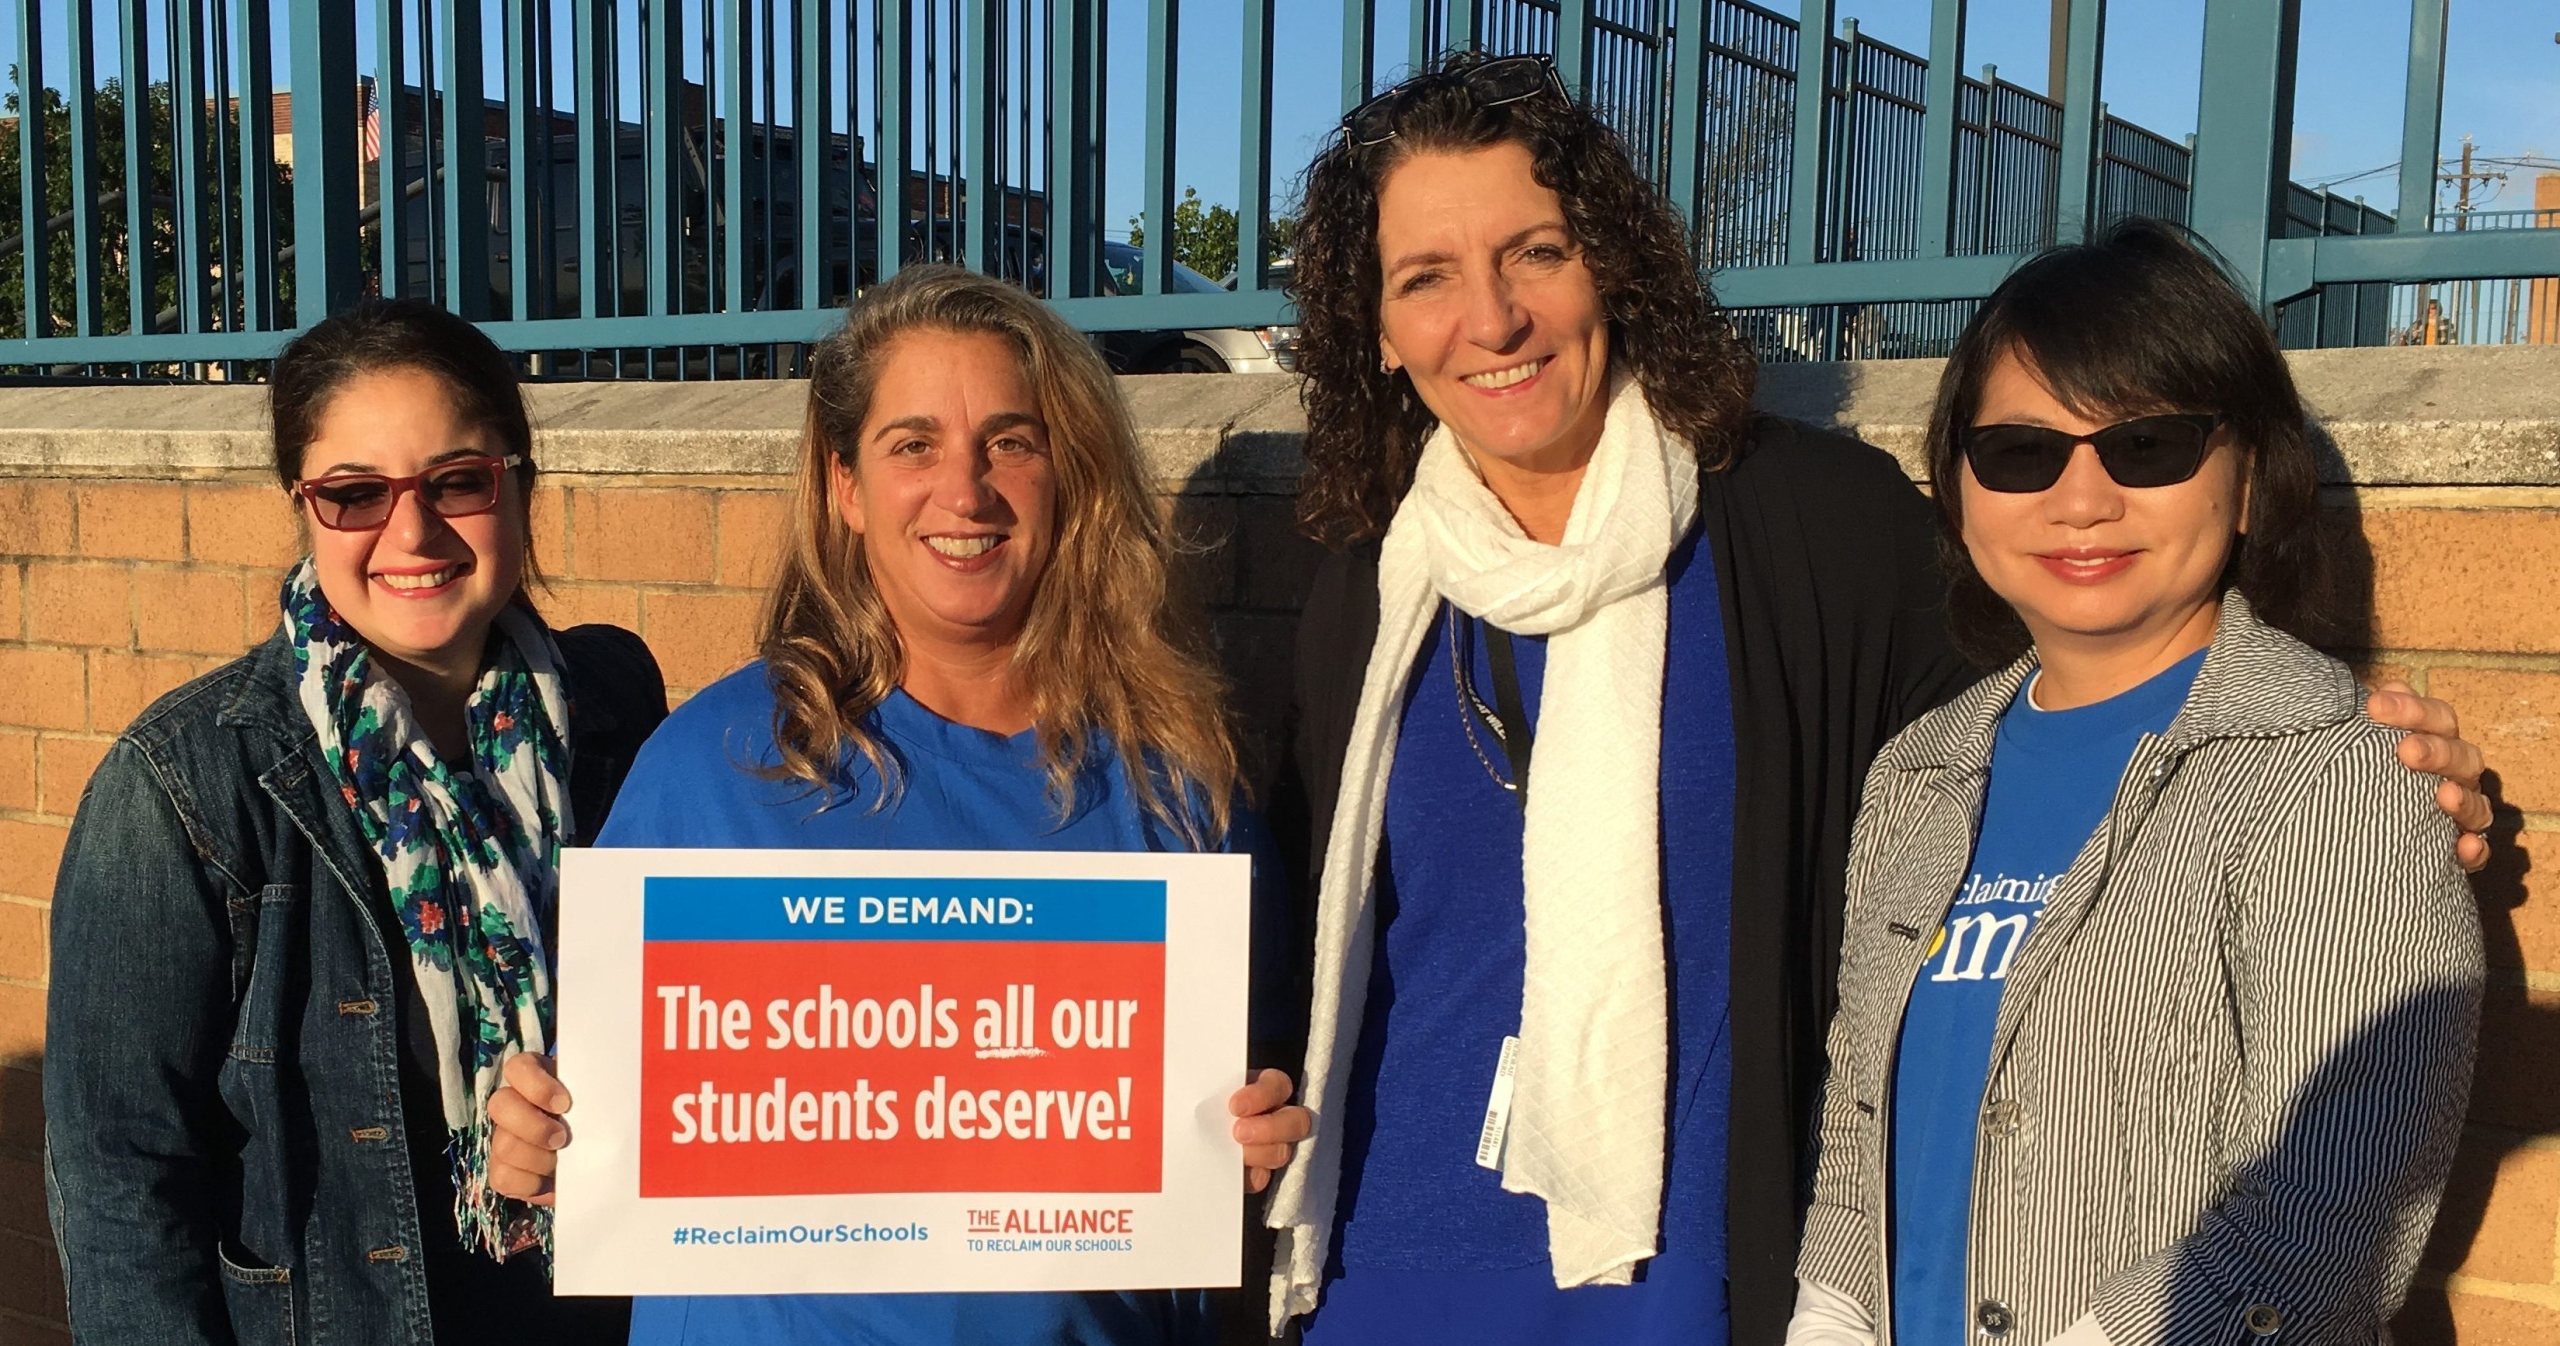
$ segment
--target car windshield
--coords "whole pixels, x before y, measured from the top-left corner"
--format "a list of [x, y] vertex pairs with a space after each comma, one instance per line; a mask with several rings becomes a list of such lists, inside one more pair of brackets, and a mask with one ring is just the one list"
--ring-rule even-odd
[[[1145, 263], [1142, 249], [1123, 243], [1105, 241], [1103, 250], [1104, 260], [1116, 294], [1138, 294], [1143, 288], [1141, 269]], [[1223, 293], [1225, 287], [1177, 261], [1173, 268], [1171, 293]]]

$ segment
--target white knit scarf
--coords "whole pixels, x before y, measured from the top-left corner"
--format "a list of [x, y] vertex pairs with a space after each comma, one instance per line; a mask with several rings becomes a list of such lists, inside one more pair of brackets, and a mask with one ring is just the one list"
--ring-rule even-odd
[[[1614, 381], [1606, 425], [1580, 485], [1560, 546], [1529, 539], [1442, 426], [1431, 437], [1381, 549], [1379, 629], [1362, 684], [1321, 881], [1304, 1101], [1317, 1115], [1315, 1135], [1277, 1185], [1267, 1222], [1282, 1232], [1273, 1280], [1272, 1326], [1315, 1307], [1335, 1217], [1342, 1162], [1341, 1118], [1374, 950], [1373, 877], [1404, 689], [1441, 599], [1507, 632], [1551, 636], [1524, 828], [1526, 975], [1503, 1186], [1547, 1201], [1550, 1257], [1557, 1286], [1624, 1283], [1658, 1249], [1669, 1028], [1658, 844], [1660, 732], [1667, 635], [1666, 559], [1697, 517], [1697, 467], [1692, 447], [1660, 429], [1634, 379]], [[1484, 1044], [1488, 1087], [1499, 1044]]]

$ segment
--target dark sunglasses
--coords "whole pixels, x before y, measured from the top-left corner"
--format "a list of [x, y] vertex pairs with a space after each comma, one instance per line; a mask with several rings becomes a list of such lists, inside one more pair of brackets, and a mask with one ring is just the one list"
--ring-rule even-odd
[[401, 494], [415, 490], [426, 507], [446, 520], [491, 512], [499, 501], [505, 471], [523, 462], [521, 454], [450, 459], [413, 476], [395, 477], [362, 473], [345, 473], [294, 483], [292, 492], [310, 502], [314, 518], [325, 528], [341, 531], [365, 531], [386, 525]]
[[1554, 60], [1546, 55], [1520, 55], [1487, 60], [1456, 71], [1435, 71], [1416, 76], [1361, 103], [1341, 119], [1342, 134], [1354, 145], [1368, 148], [1394, 138], [1401, 132], [1403, 118], [1418, 94], [1454, 85], [1467, 93], [1477, 107], [1488, 108], [1521, 102], [1550, 90], [1559, 100], [1571, 101]]
[[2046, 427], [2014, 424], [1981, 425], [1957, 430], [1957, 440], [1978, 483], [1986, 490], [2005, 493], [2033, 493], [2049, 489], [2060, 479], [2079, 443], [2091, 444], [2110, 478], [2125, 488], [2146, 488], [2173, 485], [2193, 478], [2207, 455], [2212, 434], [2226, 421], [2219, 414], [2171, 414], [2135, 418], [2082, 436]]

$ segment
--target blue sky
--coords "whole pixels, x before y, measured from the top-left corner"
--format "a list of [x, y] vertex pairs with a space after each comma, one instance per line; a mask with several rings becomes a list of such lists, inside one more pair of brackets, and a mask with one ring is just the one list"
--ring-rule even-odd
[[[2409, 0], [2304, 0], [2292, 176], [2395, 210]], [[2560, 7], [2551, 0], [2451, 0], [2442, 152], [2450, 158], [2467, 132], [2483, 156], [2560, 158]], [[2107, 37], [2105, 95], [2115, 114], [2175, 139], [2194, 130], [2205, 0], [2114, 0]], [[1235, 0], [1182, 0], [1176, 179], [1215, 203], [1238, 202], [1238, 15]], [[1340, 109], [1341, 4], [1328, 0], [1277, 0], [1272, 158], [1274, 207], [1286, 207], [1290, 182], [1331, 128]], [[1145, 0], [1109, 0], [1113, 96], [1107, 128], [1106, 218], [1116, 228], [1140, 207], [1143, 89], [1136, 78], [1145, 40]], [[1965, 70], [1996, 62], [2005, 78], [2032, 88], [2044, 87], [2050, 0], [1970, 0]], [[1837, 12], [1880, 40], [1925, 54], [1931, 0], [1835, 0]], [[1377, 65], [1383, 73], [1405, 68], [1408, 0], [1379, 0]], [[2503, 195], [2482, 204], [2491, 209], [2530, 205], [2530, 169], [2482, 190]], [[102, 66], [113, 67], [115, 5], [89, 0], [107, 20], [100, 35]], [[290, 43], [283, 0], [270, 0], [280, 64]], [[47, 33], [47, 66], [59, 84], [62, 36], [58, 19]], [[371, 60], [371, 5], [359, 5], [360, 60]], [[0, 50], [17, 51], [14, 12], [0, 13]], [[486, 50], [493, 81], [501, 49], [493, 26]], [[1766, 0], [1778, 12], [1794, 14], [1797, 0]], [[858, 57], [868, 85], [868, 42]], [[497, 0], [482, 0], [494, 24]], [[568, 43], [558, 53], [565, 82]]]

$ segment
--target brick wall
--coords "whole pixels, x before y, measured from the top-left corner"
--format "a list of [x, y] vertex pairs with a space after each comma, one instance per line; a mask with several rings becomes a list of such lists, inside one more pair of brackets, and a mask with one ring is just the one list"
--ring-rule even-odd
[[[2560, 571], [2560, 488], [2367, 488], [2334, 495], [2335, 518], [2370, 549], [2374, 648], [2359, 661], [2454, 702], [2498, 771], [2502, 808], [2498, 862], [2477, 884], [2495, 977], [2466, 1143], [2400, 1337], [2410, 1345], [2533, 1346], [2560, 1340], [2560, 880], [2560, 609], [2549, 592]], [[63, 1341], [59, 1277], [47, 1231], [38, 1164], [46, 925], [54, 868], [84, 781], [114, 735], [157, 695], [240, 652], [274, 626], [274, 590], [297, 545], [282, 495], [245, 468], [178, 473], [183, 479], [64, 475], [24, 469], [0, 477], [0, 1343]], [[557, 623], [616, 622], [646, 637], [679, 698], [745, 659], [782, 514], [781, 481], [769, 475], [619, 476], [588, 473], [547, 477], [535, 513], [540, 561], [554, 582], [543, 603]], [[1183, 533], [1200, 545], [1188, 578], [1215, 612], [1222, 653], [1248, 717], [1265, 728], [1285, 689], [1289, 628], [1315, 554], [1289, 532], [1287, 497], [1266, 488], [1180, 495], [1173, 505]]]

